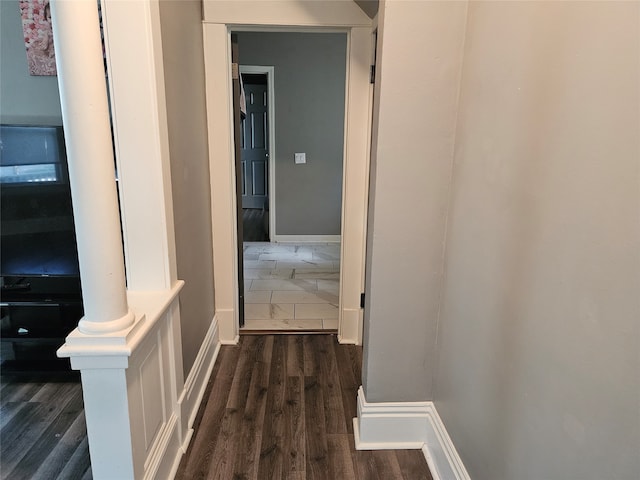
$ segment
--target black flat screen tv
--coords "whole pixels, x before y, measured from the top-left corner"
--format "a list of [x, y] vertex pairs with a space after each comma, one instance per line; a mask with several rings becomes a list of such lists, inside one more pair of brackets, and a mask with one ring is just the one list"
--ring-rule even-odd
[[41, 277], [79, 276], [78, 260], [71, 199], [62, 126], [30, 126], [0, 125], [0, 276], [5, 277]]

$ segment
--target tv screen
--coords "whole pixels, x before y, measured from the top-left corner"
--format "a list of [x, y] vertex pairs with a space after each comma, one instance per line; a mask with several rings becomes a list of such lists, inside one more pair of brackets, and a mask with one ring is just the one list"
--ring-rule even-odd
[[68, 179], [62, 127], [17, 126], [1, 125], [0, 130], [0, 205], [1, 212], [0, 271], [1, 276], [78, 276], [79, 272], [70, 189]]
[[75, 276], [79, 275], [75, 235], [73, 231], [50, 231], [46, 232], [28, 233], [18, 235], [3, 235], [0, 248], [1, 252], [1, 272], [3, 276]]
[[3, 185], [31, 183], [56, 183], [63, 182], [66, 177], [66, 155], [62, 127], [56, 126], [32, 126], [0, 125], [0, 181]]

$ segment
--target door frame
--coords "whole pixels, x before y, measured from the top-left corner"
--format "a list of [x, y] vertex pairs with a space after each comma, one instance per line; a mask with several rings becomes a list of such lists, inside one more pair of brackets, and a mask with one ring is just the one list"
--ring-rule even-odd
[[233, 129], [232, 72], [230, 51], [232, 31], [314, 32], [322, 33], [341, 32], [347, 33], [347, 63], [345, 85], [345, 118], [343, 164], [343, 189], [341, 235], [341, 255], [338, 339], [341, 343], [362, 344], [363, 330], [363, 311], [360, 304], [364, 283], [371, 119], [371, 90], [370, 77], [372, 20], [353, 2], [344, 1], [327, 3], [321, 0], [287, 0], [281, 1], [249, 0], [238, 2], [204, 0], [204, 17], [203, 28], [205, 60], [205, 80], [209, 149], [215, 296], [215, 320], [218, 324], [221, 344], [235, 344], [239, 341], [238, 304], [238, 281], [237, 260], [239, 252], [236, 246], [237, 234]]
[[246, 73], [249, 74], [264, 74], [267, 78], [268, 141], [268, 160], [267, 164], [268, 174], [269, 219], [269, 241], [274, 242], [276, 237], [275, 222], [276, 209], [275, 196], [275, 102], [274, 79], [275, 66], [244, 65], [239, 65], [240, 74]]

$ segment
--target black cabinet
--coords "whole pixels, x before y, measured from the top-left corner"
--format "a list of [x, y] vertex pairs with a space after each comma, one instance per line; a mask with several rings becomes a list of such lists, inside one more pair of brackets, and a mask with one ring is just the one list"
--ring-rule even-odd
[[73, 330], [82, 314], [82, 302], [43, 302], [25, 303], [17, 302], [13, 303], [0, 303], [2, 313], [1, 322], [1, 333], [3, 339], [55, 339]]
[[56, 358], [56, 350], [64, 343], [64, 339], [77, 325], [83, 310], [72, 206], [62, 127], [53, 127], [2, 125], [0, 129], [0, 233], [0, 305], [1, 311], [0, 324], [2, 369], [45, 370], [68, 369], [69, 360]]
[[[59, 278], [37, 278], [35, 291], [12, 291], [12, 277], [2, 277], [3, 287], [10, 287], [3, 291], [2, 300], [0, 304], [0, 328], [2, 367], [3, 372], [14, 371], [32, 371], [69, 370], [69, 360], [57, 358], [56, 351], [64, 342], [65, 337], [76, 327], [83, 314], [83, 306], [80, 294], [79, 279], [62, 279], [67, 288], [75, 285], [76, 294], [56, 297], [37, 288], [46, 289], [49, 284], [51, 291], [61, 290]], [[24, 285], [25, 279], [21, 278]]]

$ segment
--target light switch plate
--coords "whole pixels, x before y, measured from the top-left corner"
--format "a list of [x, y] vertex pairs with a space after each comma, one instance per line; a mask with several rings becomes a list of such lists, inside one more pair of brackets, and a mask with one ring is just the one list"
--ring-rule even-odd
[[294, 153], [294, 158], [295, 164], [305, 164], [306, 162], [306, 153]]

